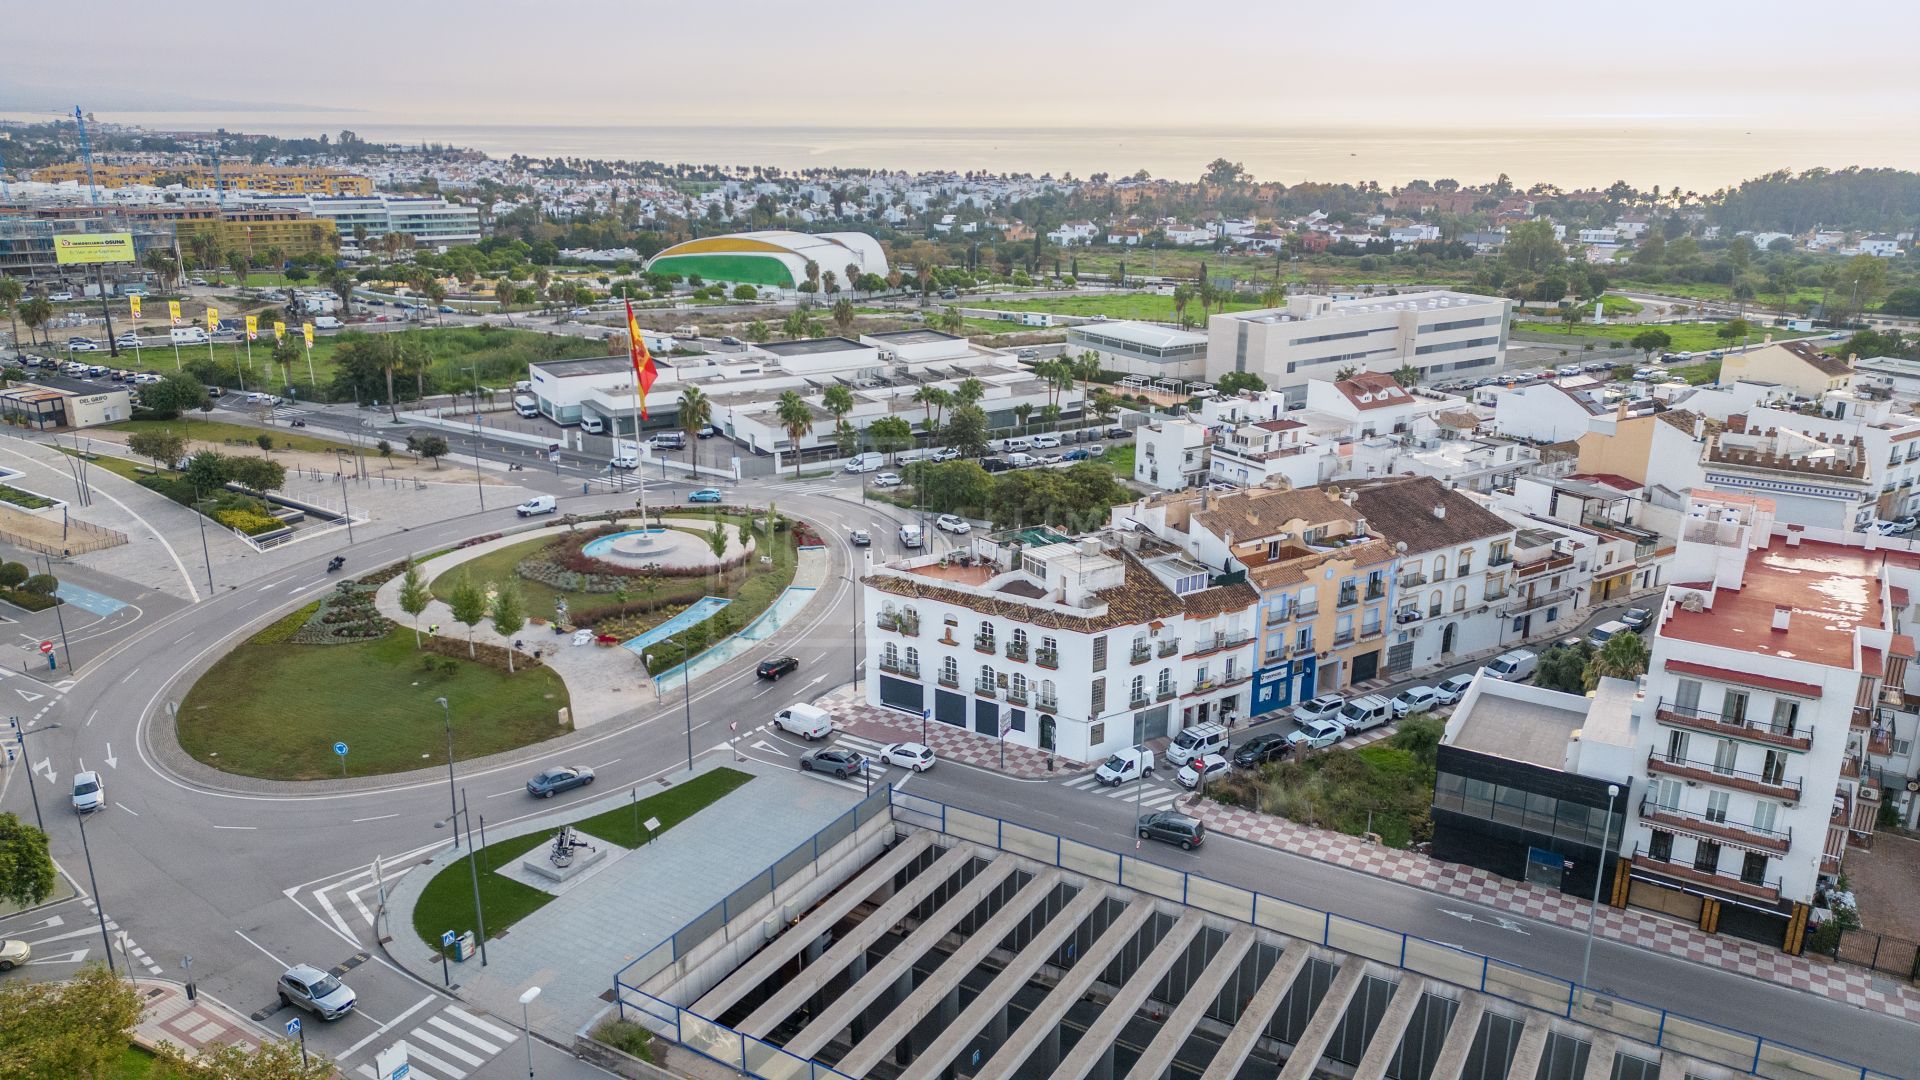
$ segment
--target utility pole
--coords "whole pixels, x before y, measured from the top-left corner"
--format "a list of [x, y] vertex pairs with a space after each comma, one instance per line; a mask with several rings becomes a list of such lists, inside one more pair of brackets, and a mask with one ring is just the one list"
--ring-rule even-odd
[[[451, 728], [449, 701], [446, 697], [440, 697], [435, 700], [443, 707], [447, 748], [447, 761], [449, 777], [450, 815], [459, 813], [455, 785], [453, 735]], [[459, 833], [457, 829], [453, 835], [453, 846], [457, 850], [459, 843]]]

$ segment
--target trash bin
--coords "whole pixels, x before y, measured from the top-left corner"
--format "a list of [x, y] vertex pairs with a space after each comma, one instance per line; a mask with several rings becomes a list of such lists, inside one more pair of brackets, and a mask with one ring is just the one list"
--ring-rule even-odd
[[453, 959], [460, 961], [464, 961], [472, 957], [476, 951], [476, 941], [474, 932], [469, 930], [462, 933], [455, 939]]

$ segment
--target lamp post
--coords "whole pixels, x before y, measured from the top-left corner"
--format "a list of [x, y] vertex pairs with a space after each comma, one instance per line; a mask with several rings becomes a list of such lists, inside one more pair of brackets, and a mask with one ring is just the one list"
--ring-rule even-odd
[[[111, 974], [115, 974], [112, 941], [109, 935], [104, 914], [104, 900], [99, 890], [86, 836], [85, 822], [87, 814], [83, 812], [77, 814], [89, 880], [89, 888], [93, 897], [95, 909]], [[129, 969], [130, 978], [133, 972]]]
[[[693, 768], [694, 758], [691, 731], [690, 680], [690, 665], [691, 657], [686, 649], [682, 646], [683, 660], [681, 666], [683, 681], [683, 699], [685, 711], [687, 766], [690, 772]], [[654, 658], [651, 653], [644, 655], [648, 671], [651, 672]]]
[[[447, 762], [449, 777], [450, 817], [458, 811], [455, 785], [453, 736], [451, 728], [449, 700], [443, 696], [435, 699], [443, 708], [447, 750]], [[455, 831], [453, 847], [457, 850], [459, 845], [459, 834]]]
[[[36, 826], [44, 835], [45, 829], [40, 806], [37, 799], [37, 788], [33, 779], [33, 769], [25, 744], [25, 735], [29, 729], [22, 727], [18, 717], [9, 717], [9, 724], [15, 734], [15, 741], [19, 748], [21, 762], [26, 770], [31, 797], [36, 819]], [[30, 729], [36, 731], [49, 730], [62, 726], [56, 722], [38, 728]]]
[[529, 1079], [535, 1076], [531, 1051], [531, 1043], [529, 1005], [541, 994], [541, 987], [534, 985], [520, 995], [519, 1001], [523, 1008], [523, 1031], [525, 1039]]
[[477, 379], [477, 365], [465, 365], [473, 380], [473, 435], [474, 445], [476, 490], [481, 511], [485, 509], [480, 457], [481, 441], [480, 435], [479, 386]]
[[435, 828], [445, 827], [450, 824], [454, 824], [456, 843], [458, 838], [459, 818], [466, 817], [468, 832], [468, 858], [472, 880], [479, 947], [483, 967], [487, 966], [486, 936], [477, 865], [477, 853], [473, 843], [471, 821], [466, 803], [465, 794], [462, 789], [460, 806], [455, 814], [444, 820], [435, 823]]
[[1604, 878], [1606, 852], [1610, 839], [1611, 822], [1616, 798], [1621, 790], [1618, 784], [1609, 784], [1607, 788], [1609, 799], [1606, 821], [1603, 825], [1603, 842], [1601, 846], [1600, 865], [1596, 867], [1596, 880], [1588, 918], [1580, 984], [1585, 986], [1589, 975], [1595, 925], [1601, 885]]
[[854, 605], [854, 618], [853, 639], [854, 657], [852, 671], [852, 682], [857, 685], [860, 679], [862, 649], [864, 630], [861, 614], [862, 586], [859, 581], [848, 575], [840, 575], [841, 579], [853, 587]]

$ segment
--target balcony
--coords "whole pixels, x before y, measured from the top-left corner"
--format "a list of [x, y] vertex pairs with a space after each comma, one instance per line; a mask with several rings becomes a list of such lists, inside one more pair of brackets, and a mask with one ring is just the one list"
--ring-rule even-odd
[[1563, 589], [1530, 595], [1521, 594], [1500, 610], [1503, 616], [1512, 616], [1544, 608], [1572, 598], [1576, 594], [1574, 589]]
[[1782, 775], [1769, 775], [1738, 770], [1720, 770], [1710, 762], [1668, 758], [1653, 750], [1649, 755], [1648, 772], [1671, 775], [1677, 778], [1732, 788], [1796, 803], [1800, 800], [1802, 787], [1799, 779], [1787, 779]]
[[1780, 832], [1730, 820], [1715, 820], [1701, 814], [1672, 807], [1659, 806], [1653, 799], [1643, 799], [1640, 810], [1640, 818], [1645, 823], [1696, 837], [1748, 846], [1783, 854], [1790, 848], [1791, 830]]
[[982, 653], [991, 654], [997, 650], [994, 635], [976, 635], [973, 642], [975, 650]]
[[1302, 619], [1316, 617], [1320, 611], [1317, 601], [1313, 603], [1295, 605], [1293, 612], [1293, 617]]
[[1363, 597], [1368, 601], [1375, 601], [1384, 598], [1386, 590], [1384, 580], [1369, 583]]
[[1213, 678], [1208, 678], [1195, 681], [1191, 687], [1189, 693], [1203, 693], [1211, 690], [1215, 688], [1217, 684]]
[[1237, 632], [1233, 633], [1217, 632], [1210, 638], [1195, 642], [1192, 651], [1186, 654], [1188, 659], [1204, 656], [1213, 653], [1242, 646], [1254, 639], [1252, 634], [1245, 632]]
[[1636, 846], [1631, 861], [1633, 868], [1681, 882], [1703, 886], [1775, 904], [1780, 900], [1781, 880], [1750, 882], [1737, 875], [1718, 870], [1703, 870], [1686, 863], [1657, 859]]
[[1800, 752], [1808, 752], [1813, 739], [1812, 725], [1774, 725], [1754, 723], [1676, 704], [1664, 699], [1658, 702], [1655, 715], [1658, 722], [1670, 726]]
[[1402, 588], [1409, 588], [1424, 585], [1428, 580], [1427, 574], [1421, 570], [1401, 575], [1398, 585]]
[[881, 670], [889, 673], [916, 680], [920, 677], [918, 664], [905, 662], [900, 660], [890, 660], [884, 657], [878, 662]]
[[909, 616], [883, 611], [876, 615], [875, 624], [879, 629], [899, 633], [911, 637], [917, 637], [919, 632], [919, 621], [917, 616]]
[[1006, 700], [1011, 704], [1021, 706], [1028, 706], [1030, 700], [1028, 691], [1020, 689], [1010, 689], [1006, 695]]
[[1130, 662], [1135, 665], [1145, 663], [1151, 659], [1152, 653], [1151, 647], [1144, 643], [1133, 645], [1130, 655]]
[[1339, 631], [1333, 636], [1332, 643], [1335, 647], [1351, 643], [1355, 640], [1356, 634], [1351, 628], [1343, 631]]
[[1509, 552], [1503, 551], [1496, 551], [1490, 556], [1488, 565], [1490, 569], [1509, 565], [1513, 563], [1513, 557]]
[[1178, 654], [1180, 649], [1180, 643], [1178, 639], [1170, 639], [1159, 642], [1157, 646], [1157, 657], [1162, 658], [1167, 658]]
[[1364, 639], [1371, 638], [1379, 635], [1383, 632], [1384, 626], [1377, 622], [1363, 625], [1360, 631], [1359, 638]]
[[1491, 602], [1505, 599], [1509, 594], [1510, 590], [1504, 587], [1496, 589], [1490, 588], [1483, 592], [1483, 602]]
[[1176, 696], [1176, 690], [1170, 686], [1157, 688], [1155, 700], [1159, 702], [1163, 702], [1171, 699]]
[[1059, 655], [1056, 649], [1050, 649], [1043, 647], [1035, 652], [1034, 660], [1039, 666], [1050, 669], [1059, 669]]
[[1132, 709], [1138, 709], [1146, 707], [1151, 703], [1148, 697], [1144, 695], [1141, 695], [1130, 698], [1128, 707]]
[[937, 678], [937, 682], [940, 686], [952, 689], [958, 689], [959, 683], [957, 678], [948, 676], [943, 674]]
[[1463, 564], [1457, 567], [1455, 578], [1463, 578], [1471, 576], [1474, 571], [1470, 564]]
[[1395, 614], [1395, 624], [1404, 625], [1419, 621], [1425, 617], [1418, 607], [1400, 609]]
[[1009, 641], [1005, 647], [1005, 656], [1011, 660], [1023, 662], [1027, 660], [1029, 655], [1029, 647], [1026, 642], [1016, 641]]
[[999, 695], [998, 687], [992, 682], [978, 679], [974, 688], [976, 695], [991, 699], [997, 699]]
[[1359, 601], [1359, 595], [1358, 590], [1342, 590], [1339, 594], [1336, 604], [1336, 609], [1344, 608], [1356, 605]]
[[1042, 695], [1036, 699], [1036, 706], [1040, 711], [1047, 712], [1057, 712], [1059, 707], [1057, 697]]

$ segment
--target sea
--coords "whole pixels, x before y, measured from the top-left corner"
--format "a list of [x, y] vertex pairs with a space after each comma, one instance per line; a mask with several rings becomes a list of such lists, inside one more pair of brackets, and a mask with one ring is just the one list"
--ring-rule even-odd
[[1548, 127], [1392, 128], [1334, 124], [1227, 127], [915, 127], [445, 123], [361, 113], [285, 111], [256, 113], [100, 113], [96, 120], [167, 130], [226, 130], [285, 136], [308, 136], [350, 128], [367, 141], [448, 144], [480, 150], [492, 156], [571, 157], [735, 166], [772, 165], [789, 171], [820, 167], [1088, 176], [1103, 172], [1119, 178], [1145, 169], [1151, 176], [1193, 181], [1216, 157], [1238, 162], [1258, 181], [1373, 182], [1392, 187], [1416, 178], [1485, 183], [1505, 173], [1521, 188], [1542, 180], [1569, 189], [1625, 181], [1640, 188], [1708, 192], [1781, 169], [1872, 167], [1920, 168], [1920, 128], [1897, 139], [1889, 132], [1840, 123], [1815, 129], [1783, 128], [1740, 119], [1577, 118]]

